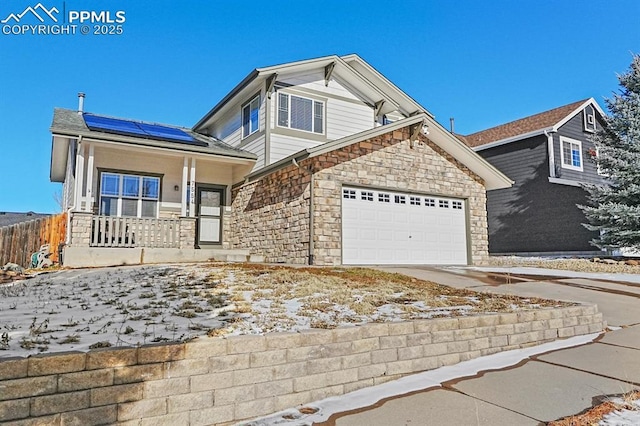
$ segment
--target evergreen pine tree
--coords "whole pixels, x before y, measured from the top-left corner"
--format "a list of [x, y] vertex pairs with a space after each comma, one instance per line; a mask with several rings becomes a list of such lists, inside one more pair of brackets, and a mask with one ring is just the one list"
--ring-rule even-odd
[[594, 140], [597, 150], [596, 160], [600, 171], [607, 177], [609, 185], [584, 185], [588, 193], [589, 206], [579, 206], [583, 211], [589, 223], [583, 225], [592, 231], [600, 231], [600, 236], [591, 241], [594, 245], [602, 249], [629, 248], [640, 250], [640, 55], [634, 55], [629, 70], [618, 77], [620, 86], [619, 93], [614, 93], [613, 97], [605, 100], [611, 115], [604, 118], [606, 125], [594, 135]]

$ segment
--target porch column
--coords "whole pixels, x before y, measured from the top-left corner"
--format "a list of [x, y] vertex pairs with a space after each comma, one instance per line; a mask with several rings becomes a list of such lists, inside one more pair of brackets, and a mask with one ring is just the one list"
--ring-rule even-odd
[[94, 144], [89, 144], [89, 154], [87, 166], [87, 185], [85, 206], [83, 211], [88, 212], [92, 212], [93, 205], [92, 201], [93, 195], [92, 187], [93, 189], [93, 179], [94, 157]]
[[196, 217], [195, 211], [196, 187], [195, 189], [196, 175], [196, 159], [192, 157], [191, 159], [190, 182], [190, 198], [189, 203], [190, 201], [189, 216], [191, 217]]
[[187, 196], [188, 174], [188, 169], [189, 167], [188, 162], [188, 158], [184, 157], [182, 177], [182, 184], [181, 189], [182, 187], [181, 204], [181, 216], [186, 218], [187, 210]]
[[84, 174], [84, 147], [80, 139], [77, 141], [76, 166], [75, 186], [74, 209], [77, 211], [82, 211], [81, 200], [82, 202], [82, 194]]

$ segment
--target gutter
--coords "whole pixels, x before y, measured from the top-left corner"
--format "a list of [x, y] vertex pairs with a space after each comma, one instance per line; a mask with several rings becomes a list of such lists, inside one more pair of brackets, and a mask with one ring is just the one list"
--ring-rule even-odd
[[[163, 142], [149, 139], [142, 140], [128, 137], [110, 137], [106, 134], [99, 134], [87, 132], [83, 132], [81, 135], [93, 141], [108, 144], [123, 144], [152, 149], [156, 149], [182, 153], [186, 152], [204, 155], [209, 158], [212, 156], [256, 161], [257, 157], [256, 155], [247, 151], [237, 150], [237, 153], [224, 151], [217, 148], [205, 150], [196, 149], [186, 144], [170, 145], [161, 143]], [[52, 135], [55, 136], [76, 138], [79, 134], [73, 134], [66, 131], [57, 131], [52, 128]]]
[[555, 127], [548, 127], [550, 128], [541, 129], [507, 138], [471, 148], [476, 152], [496, 147], [517, 141], [536, 136], [543, 134], [546, 132], [555, 132]]

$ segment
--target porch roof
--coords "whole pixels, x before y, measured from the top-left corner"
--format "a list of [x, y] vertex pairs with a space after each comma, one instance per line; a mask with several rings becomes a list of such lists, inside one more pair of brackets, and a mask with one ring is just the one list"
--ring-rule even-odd
[[[162, 124], [165, 127], [181, 130], [203, 145], [189, 144], [166, 138], [158, 137], [151, 138], [92, 130], [88, 128], [82, 115], [77, 111], [55, 107], [52, 125], [50, 129], [53, 135], [66, 136], [74, 138], [81, 136], [89, 138], [98, 139], [137, 145], [165, 148], [198, 153], [219, 155], [252, 160], [256, 160], [258, 156], [247, 151], [233, 147], [218, 139], [199, 133], [187, 128]], [[142, 121], [122, 119], [134, 123], [144, 123]], [[158, 124], [156, 123], [145, 123], [146, 124]], [[109, 118], [113, 117], [99, 116]]]
[[[120, 144], [159, 149], [166, 149], [184, 153], [225, 157], [232, 161], [253, 165], [257, 159], [256, 155], [250, 152], [233, 147], [216, 138], [201, 134], [189, 129], [175, 126], [165, 125], [160, 126], [172, 129], [178, 129], [199, 143], [184, 143], [175, 139], [159, 137], [149, 137], [121, 134], [105, 131], [91, 130], [85, 122], [83, 115], [74, 110], [55, 108], [52, 124], [50, 128], [52, 136], [50, 179], [55, 182], [64, 182], [68, 149], [70, 139], [84, 138]], [[119, 119], [127, 122], [156, 125], [156, 123], [147, 123], [125, 119]], [[113, 117], [97, 116], [108, 118]]]

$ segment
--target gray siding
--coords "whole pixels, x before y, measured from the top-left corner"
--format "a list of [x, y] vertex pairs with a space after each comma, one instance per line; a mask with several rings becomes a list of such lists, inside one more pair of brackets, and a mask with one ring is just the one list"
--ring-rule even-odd
[[[602, 183], [602, 178], [598, 175], [596, 162], [590, 158], [588, 151], [595, 148], [592, 141], [593, 133], [584, 130], [584, 122], [583, 111], [559, 128], [557, 133], [553, 135], [554, 143], [554, 154], [556, 166], [556, 177], [563, 179], [571, 180], [584, 183]], [[570, 170], [562, 167], [560, 148], [561, 150], [560, 139], [561, 135], [575, 140], [579, 140], [582, 144], [583, 171]], [[598, 128], [602, 128], [602, 124], [598, 121]]]
[[592, 251], [596, 250], [589, 242], [595, 235], [581, 225], [586, 221], [582, 212], [576, 205], [586, 203], [585, 191], [579, 187], [549, 183], [549, 165], [547, 151], [547, 138], [542, 135], [520, 141], [481, 151], [478, 153], [515, 182], [512, 188], [488, 191], [487, 207], [489, 226], [489, 253], [494, 254], [504, 253], [561, 252]]

